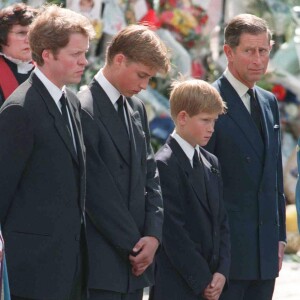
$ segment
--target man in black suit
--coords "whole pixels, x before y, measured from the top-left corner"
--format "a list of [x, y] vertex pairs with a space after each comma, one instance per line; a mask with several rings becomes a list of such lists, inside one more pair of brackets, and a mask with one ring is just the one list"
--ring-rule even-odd
[[229, 274], [230, 256], [229, 226], [223, 202], [222, 187], [222, 182], [217, 158], [200, 147], [206, 145], [213, 132], [215, 121], [225, 109], [225, 104], [216, 90], [209, 84], [200, 80], [189, 80], [181, 82], [174, 82], [170, 97], [170, 107], [172, 118], [175, 124], [175, 130], [164, 145], [155, 155], [159, 172], [164, 203], [163, 243], [157, 254], [155, 284], [151, 291], [150, 300], [197, 300], [201, 299], [218, 300]]
[[167, 72], [169, 68], [169, 61], [166, 48], [154, 32], [145, 26], [137, 25], [132, 25], [120, 31], [113, 39], [107, 49], [106, 65], [97, 74], [87, 89], [78, 94], [82, 107], [82, 120], [84, 139], [87, 151], [87, 232], [90, 266], [89, 287], [91, 300], [128, 299], [142, 299], [143, 287], [153, 285], [153, 271], [151, 265], [155, 253], [161, 240], [162, 222], [162, 201], [157, 171], [151, 146], [146, 112], [143, 104], [138, 98], [133, 96], [147, 87], [149, 79], [159, 71]]
[[53, 5], [45, 8], [32, 24], [29, 33], [29, 41], [34, 61], [37, 66], [30, 78], [15, 90], [2, 107], [0, 113], [0, 187], [1, 193], [0, 216], [6, 247], [7, 261], [12, 299], [33, 299], [48, 300], [82, 299], [82, 288], [85, 276], [84, 272], [85, 220], [84, 212], [85, 186], [85, 158], [79, 111], [79, 102], [75, 95], [64, 86], [71, 83], [78, 83], [87, 63], [85, 56], [89, 43], [89, 39], [95, 33], [88, 19], [76, 13]]
[[283, 192], [283, 183], [281, 153], [280, 123], [277, 100], [274, 95], [255, 85], [266, 71], [272, 46], [271, 33], [265, 21], [248, 13], [237, 16], [230, 21], [225, 30], [225, 41], [224, 50], [228, 63], [228, 67], [223, 74], [213, 85], [217, 88], [228, 107], [228, 112], [217, 120], [213, 136], [206, 148], [217, 156], [222, 167], [222, 175], [224, 183], [224, 198], [229, 220], [232, 247], [231, 256], [230, 285], [228, 289], [221, 298], [226, 299], [268, 300], [272, 298], [275, 280], [281, 268], [286, 236], [285, 229], [285, 198]]

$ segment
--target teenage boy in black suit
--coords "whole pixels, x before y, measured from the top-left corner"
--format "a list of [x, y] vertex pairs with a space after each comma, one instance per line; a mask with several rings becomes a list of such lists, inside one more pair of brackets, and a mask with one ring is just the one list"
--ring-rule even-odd
[[202, 148], [209, 140], [214, 130], [214, 125], [218, 115], [223, 113], [226, 108], [224, 103], [216, 90], [207, 83], [200, 80], [189, 80], [174, 83], [170, 98], [170, 104], [171, 114], [176, 126], [174, 131], [164, 146], [157, 152], [156, 157], [159, 171], [164, 202], [164, 212], [163, 243], [157, 256], [156, 283], [151, 292], [150, 300], [163, 300], [167, 299], [178, 300], [197, 300], [201, 299], [218, 300], [228, 276], [230, 259], [229, 229], [222, 197], [222, 182], [217, 158]]
[[142, 102], [134, 95], [147, 88], [149, 79], [158, 72], [165, 73], [169, 70], [169, 59], [166, 47], [156, 34], [146, 26], [138, 25], [131, 25], [120, 31], [113, 39], [107, 49], [105, 65], [95, 76], [88, 88], [78, 94], [82, 107], [82, 118], [83, 132], [87, 153], [87, 231], [90, 265], [89, 287], [90, 291], [90, 300], [111, 300], [116, 299], [129, 300], [142, 299], [144, 287], [152, 285], [154, 277], [152, 265], [152, 260], [161, 240], [163, 214], [162, 213], [162, 202], [158, 174], [153, 152], [150, 143], [150, 136], [146, 111]]

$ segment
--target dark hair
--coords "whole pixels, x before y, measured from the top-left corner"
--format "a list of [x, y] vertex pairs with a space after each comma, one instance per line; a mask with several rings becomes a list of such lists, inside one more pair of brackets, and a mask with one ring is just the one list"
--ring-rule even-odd
[[25, 26], [30, 25], [37, 13], [37, 10], [23, 3], [18, 3], [7, 7], [0, 10], [0, 51], [2, 51], [2, 45], [7, 45], [7, 36], [13, 25], [18, 25]]
[[244, 33], [252, 34], [255, 35], [263, 33], [268, 33], [270, 43], [272, 38], [272, 33], [268, 26], [266, 21], [254, 15], [248, 14], [240, 14], [235, 17], [229, 22], [224, 31], [225, 35], [225, 44], [229, 45], [232, 49], [239, 45], [241, 35]]

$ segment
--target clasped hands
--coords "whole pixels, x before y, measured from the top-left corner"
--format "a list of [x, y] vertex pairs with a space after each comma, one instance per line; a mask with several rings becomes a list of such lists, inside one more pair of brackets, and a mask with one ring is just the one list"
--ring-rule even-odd
[[218, 300], [221, 294], [226, 281], [226, 279], [224, 275], [220, 273], [217, 272], [213, 274], [213, 279], [205, 289], [203, 293], [203, 297], [208, 300]]
[[159, 241], [154, 237], [149, 236], [145, 236], [140, 239], [136, 244], [132, 250], [132, 254], [130, 256], [129, 254], [129, 259], [132, 266], [132, 273], [136, 276], [140, 276], [147, 269], [149, 265], [153, 262], [154, 256], [159, 245]]

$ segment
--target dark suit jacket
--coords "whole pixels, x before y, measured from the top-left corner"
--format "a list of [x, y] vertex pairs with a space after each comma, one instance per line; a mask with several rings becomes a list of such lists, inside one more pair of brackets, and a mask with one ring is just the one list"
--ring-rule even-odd
[[206, 148], [217, 156], [222, 167], [222, 176], [224, 184], [224, 198], [229, 220], [231, 236], [232, 253], [230, 278], [243, 280], [262, 279], [271, 279], [276, 277], [278, 273], [278, 242], [286, 240], [285, 229], [285, 198], [283, 192], [282, 163], [281, 156], [280, 123], [277, 101], [274, 95], [256, 86], [255, 91], [262, 113], [263, 140], [249, 113], [237, 93], [224, 76], [223, 76], [212, 85], [217, 88], [228, 107], [228, 112], [224, 115], [220, 116], [215, 126], [215, 133]]
[[57, 106], [45, 87], [34, 73], [28, 80], [16, 89], [14, 93], [6, 100], [0, 111], [0, 189], [1, 193], [0, 212], [0, 218], [5, 241], [8, 270], [12, 294], [28, 298], [53, 300], [64, 299], [69, 295], [73, 281], [79, 248], [79, 243], [81, 224], [84, 219], [85, 177], [85, 163], [81, 130], [78, 99], [71, 92], [67, 91], [69, 111], [73, 122], [73, 127], [78, 137], [77, 146], [78, 158], [74, 152], [72, 142]]
[[152, 300], [163, 300], [167, 299], [178, 300], [193, 300], [200, 299], [200, 295], [211, 281], [213, 273], [218, 272], [228, 278], [230, 259], [229, 228], [222, 198], [222, 185], [218, 162], [215, 156], [200, 148], [205, 174], [206, 196], [200, 188], [199, 181], [195, 176], [193, 169], [188, 158], [175, 139], [170, 137], [165, 145], [155, 155], [159, 171], [164, 202], [163, 242], [156, 259], [156, 283], [152, 291]]
[[153, 236], [160, 240], [162, 228], [162, 201], [156, 165], [150, 142], [149, 131], [145, 109], [141, 101], [135, 97], [130, 99], [126, 103], [132, 130], [130, 143], [126, 130], [113, 105], [104, 91], [97, 81], [93, 80], [89, 88], [79, 94], [82, 106], [82, 120], [84, 137], [87, 153], [87, 229], [90, 263], [89, 288], [102, 289], [124, 293], [145, 287], [153, 284], [153, 272], [151, 267], [142, 275], [138, 277], [132, 275], [128, 257], [131, 250], [142, 236]]

